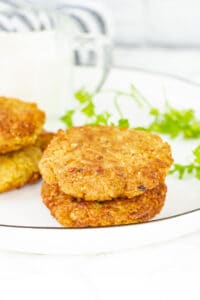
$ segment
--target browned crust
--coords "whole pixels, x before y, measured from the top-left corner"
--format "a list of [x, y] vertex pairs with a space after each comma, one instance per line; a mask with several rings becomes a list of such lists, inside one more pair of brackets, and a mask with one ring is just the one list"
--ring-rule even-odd
[[26, 185], [27, 184], [33, 184], [39, 181], [41, 177], [40, 173], [39, 172], [37, 173], [32, 174], [30, 178], [26, 178], [28, 179], [25, 181], [17, 182], [13, 182], [3, 190], [2, 189], [2, 192], [0, 188], [0, 193], [5, 192], [11, 191], [15, 189], [19, 189]]
[[60, 188], [63, 192], [76, 198], [80, 198], [89, 201], [99, 200], [100, 201], [111, 200], [115, 198], [132, 198], [143, 193], [147, 190], [156, 187], [159, 183], [164, 181], [170, 167], [173, 161], [170, 146], [162, 140], [159, 136], [149, 133], [132, 129], [128, 129], [104, 126], [84, 126], [71, 128], [65, 132], [60, 130], [45, 151], [40, 164], [40, 170], [45, 181], [49, 184], [58, 183]]
[[27, 147], [21, 150], [1, 155], [0, 156], [0, 193], [3, 192], [19, 188], [27, 184], [31, 184], [37, 182], [41, 176], [39, 170], [38, 163], [42, 156], [42, 152], [46, 147], [50, 141], [53, 136], [53, 133], [43, 131], [39, 136], [35, 145]]
[[146, 221], [150, 219], [160, 212], [164, 204], [167, 189], [165, 184], [159, 184], [156, 188], [147, 191], [141, 195], [137, 196], [132, 199], [120, 199], [102, 202], [94, 201], [79, 201], [61, 192], [57, 184], [49, 185], [47, 183], [43, 183], [41, 193], [44, 203], [48, 208], [52, 214], [60, 224], [66, 227], [92, 227], [138, 223]]
[[56, 134], [52, 132], [48, 132], [44, 130], [43, 130], [38, 137], [36, 143], [37, 146], [43, 151], [45, 150], [52, 139], [55, 135]]
[[39, 109], [35, 103], [30, 103], [26, 102], [13, 98], [0, 97], [0, 153], [2, 154], [18, 150], [26, 146], [31, 145], [35, 143], [37, 138], [41, 131], [45, 120], [45, 113]]
[[27, 181], [26, 184], [33, 184], [37, 182], [41, 177], [41, 174], [38, 172], [34, 172], [31, 176]]
[[0, 155], [0, 193], [21, 187], [28, 183], [33, 183], [37, 181], [40, 177], [39, 169], [38, 164], [42, 156], [42, 152], [40, 148], [36, 146], [29, 146], [21, 150], [2, 155]]

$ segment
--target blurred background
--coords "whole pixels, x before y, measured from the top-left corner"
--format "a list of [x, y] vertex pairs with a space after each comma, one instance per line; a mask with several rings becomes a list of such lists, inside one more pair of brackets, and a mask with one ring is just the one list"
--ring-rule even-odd
[[[96, 0], [87, 1], [75, 0], [29, 0], [25, 1], [5, 0], [0, 0], [2, 6], [30, 5], [60, 10], [63, 13], [71, 15], [77, 30], [90, 33], [99, 33], [108, 36], [113, 40], [113, 49], [112, 60], [114, 65], [133, 66], [172, 73], [196, 79], [200, 77], [200, 1], [198, 0]], [[77, 59], [77, 63], [82, 64], [92, 64], [92, 56], [84, 58], [80, 55]]]

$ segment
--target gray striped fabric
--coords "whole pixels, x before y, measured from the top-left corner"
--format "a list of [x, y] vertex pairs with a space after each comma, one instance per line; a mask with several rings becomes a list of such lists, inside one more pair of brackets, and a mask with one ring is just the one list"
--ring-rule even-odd
[[[25, 5], [20, 5], [19, 2], [12, 0], [0, 0], [0, 31], [12, 32], [23, 31], [48, 30], [54, 28], [55, 24], [53, 17], [43, 11], [35, 10], [34, 9], [30, 10], [23, 9]], [[107, 35], [109, 31], [108, 25], [105, 19], [100, 12], [88, 6], [83, 5], [63, 4], [59, 3], [55, 8], [55, 10], [65, 15], [69, 16], [72, 22], [77, 31], [85, 33], [102, 34]], [[95, 53], [91, 50], [85, 51], [82, 54], [80, 50], [75, 50], [75, 63], [79, 65], [96, 65], [96, 57]], [[16, 8], [20, 8], [20, 10], [15, 10]]]

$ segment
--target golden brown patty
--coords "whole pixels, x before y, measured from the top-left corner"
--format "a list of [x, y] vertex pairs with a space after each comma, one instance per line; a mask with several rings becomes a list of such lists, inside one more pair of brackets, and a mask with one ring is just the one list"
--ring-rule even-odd
[[165, 184], [159, 184], [156, 188], [147, 191], [141, 195], [137, 196], [132, 199], [124, 199], [100, 202], [96, 201], [78, 201], [60, 191], [57, 184], [49, 185], [47, 183], [43, 183], [42, 190], [42, 196], [44, 204], [48, 207], [51, 213], [62, 226], [69, 227], [85, 227], [104, 226], [137, 223], [147, 221], [159, 213], [164, 204], [166, 192], [167, 189]]
[[60, 130], [51, 142], [45, 151], [40, 164], [40, 171], [45, 181], [49, 184], [53, 184], [58, 183], [60, 188], [63, 192], [76, 198], [81, 198], [88, 201], [93, 200], [103, 201], [118, 198], [131, 198], [143, 193], [147, 190], [156, 187], [159, 183], [163, 182], [172, 163], [171, 150], [168, 144], [163, 142], [159, 136], [149, 133], [132, 129], [128, 129], [112, 127], [85, 126], [71, 128], [65, 132]]
[[45, 131], [44, 129], [40, 134], [37, 139], [36, 144], [42, 151], [44, 151], [52, 139], [55, 135], [55, 133]]
[[31, 145], [35, 143], [37, 138], [41, 131], [45, 120], [45, 115], [43, 111], [39, 110], [36, 104], [24, 102], [20, 100], [12, 98], [0, 97], [0, 154], [18, 150], [26, 146]]
[[15, 188], [19, 188], [27, 183], [32, 183], [37, 181], [40, 177], [39, 169], [38, 164], [42, 156], [42, 152], [47, 145], [50, 141], [52, 137], [52, 133], [43, 132], [39, 137], [35, 145], [26, 147], [24, 149], [13, 152], [6, 154], [0, 155], [0, 192], [11, 190]]

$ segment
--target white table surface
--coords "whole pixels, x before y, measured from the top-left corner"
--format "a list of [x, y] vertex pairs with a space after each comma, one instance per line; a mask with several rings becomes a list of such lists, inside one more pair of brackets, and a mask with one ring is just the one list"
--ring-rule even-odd
[[[200, 299], [199, 279], [200, 269], [200, 231], [190, 235], [165, 243], [158, 244], [119, 253], [114, 253], [102, 255], [80, 256], [59, 256], [29, 255], [17, 253], [5, 252], [0, 252], [0, 300], [15, 299], [25, 300], [40, 299], [99, 300], [112, 299], [119, 300], [146, 299], [163, 300], [180, 299]], [[141, 51], [130, 52], [121, 50], [114, 53], [115, 59], [115, 63], [120, 64], [141, 66], [152, 69], [153, 65], [157, 69], [168, 72], [180, 74], [195, 80], [200, 78], [200, 59], [195, 61], [193, 53], [186, 53], [175, 51], [174, 54], [170, 52], [153, 53]], [[182, 64], [185, 60], [187, 67], [183, 68]], [[196, 58], [200, 58], [200, 53], [196, 53]], [[169, 61], [174, 61], [170, 68]], [[185, 72], [179, 72], [182, 67]], [[158, 64], [155, 64], [156, 59]]]

